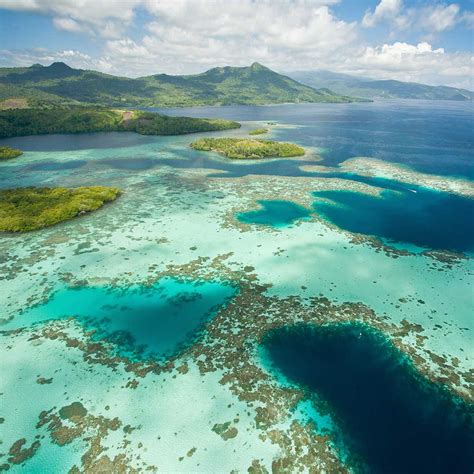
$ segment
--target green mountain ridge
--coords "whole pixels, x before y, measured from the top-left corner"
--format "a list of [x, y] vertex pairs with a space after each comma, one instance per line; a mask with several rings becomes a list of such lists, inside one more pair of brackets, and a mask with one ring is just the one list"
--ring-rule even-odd
[[379, 80], [336, 73], [330, 71], [318, 70], [313, 71], [300, 71], [288, 73], [289, 76], [302, 83], [315, 88], [329, 88], [337, 93], [347, 95], [352, 95], [369, 99], [375, 99], [384, 98], [393, 99], [397, 98], [406, 99], [449, 100], [465, 101], [474, 99], [474, 92], [464, 89], [446, 86], [434, 86], [411, 82], [406, 82], [394, 80]]
[[134, 79], [106, 74], [90, 70], [73, 69], [65, 63], [57, 62], [47, 66], [36, 65], [22, 68], [0, 68], [0, 100], [16, 98], [27, 98], [30, 106], [47, 106], [89, 104], [108, 106], [157, 107], [246, 104], [257, 105], [282, 103], [319, 102], [350, 102], [356, 99], [336, 94], [327, 89], [318, 90], [277, 73], [258, 63], [254, 63], [248, 67], [217, 67], [200, 74], [177, 76], [162, 74], [147, 76]]

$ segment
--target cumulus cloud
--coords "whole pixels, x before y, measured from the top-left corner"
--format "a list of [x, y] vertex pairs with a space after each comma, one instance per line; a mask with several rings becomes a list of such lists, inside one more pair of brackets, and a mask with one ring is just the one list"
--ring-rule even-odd
[[164, 0], [160, 2], [150, 2], [149, 9], [154, 19], [147, 24], [145, 36], [139, 41], [124, 38], [107, 42], [104, 54], [119, 61], [118, 68], [126, 63], [137, 71], [147, 72], [153, 64], [155, 69], [173, 73], [202, 71], [206, 67], [218, 65], [243, 65], [255, 61], [259, 61], [271, 67], [280, 68], [312, 67], [316, 64], [327, 63], [331, 57], [336, 57], [344, 50], [348, 50], [357, 37], [356, 24], [342, 21], [335, 17], [330, 8], [330, 1], [306, 0], [297, 0], [291, 3], [281, 0], [263, 0], [256, 2], [249, 0], [230, 1], [218, 0], [209, 1], [191, 0]]
[[449, 5], [437, 5], [423, 8], [420, 15], [421, 25], [427, 30], [436, 33], [438, 33], [451, 28], [461, 19], [459, 13], [461, 8], [456, 4], [451, 4]]
[[133, 20], [135, 8], [142, 3], [142, 0], [0, 0], [0, 8], [21, 11], [33, 12], [52, 16], [55, 26], [59, 29], [76, 32], [85, 31], [107, 37], [119, 37]]
[[402, 8], [402, 0], [381, 0], [372, 13], [369, 9], [365, 14], [362, 21], [363, 26], [367, 27], [371, 27], [375, 26], [379, 22], [385, 20], [392, 20], [396, 19], [399, 15]]
[[[135, 77], [163, 72], [171, 74], [196, 73], [218, 65], [246, 65], [258, 61], [278, 71], [326, 69], [382, 78], [393, 78], [438, 84], [442, 83], [472, 87], [472, 54], [448, 52], [441, 48], [431, 46], [433, 40], [427, 32], [435, 34], [453, 27], [461, 22], [465, 25], [472, 22], [472, 14], [461, 10], [457, 4], [427, 3], [416, 8], [406, 8], [402, 0], [380, 0], [375, 9], [366, 12], [360, 23], [367, 28], [386, 21], [396, 33], [410, 27], [410, 32], [417, 31], [423, 41], [413, 44], [401, 41], [379, 45], [367, 45], [363, 40], [359, 23], [343, 21], [336, 16], [334, 7], [339, 0], [64, 0], [0, 0], [0, 7], [33, 12], [51, 16], [54, 26], [59, 29], [103, 38], [101, 54], [93, 59], [77, 51], [51, 52], [39, 49], [17, 52], [4, 52], [0, 59], [3, 65], [26, 65], [36, 62], [45, 64], [62, 59], [75, 67], [96, 69], [104, 72]], [[140, 16], [140, 24], [134, 24], [138, 8], [147, 13]], [[135, 26], [133, 37], [129, 34], [131, 25]]]
[[389, 79], [389, 78], [437, 85], [448, 84], [459, 87], [463, 87], [473, 90], [473, 78], [472, 73], [474, 65], [474, 59], [471, 53], [446, 53], [443, 48], [433, 48], [428, 42], [422, 42], [416, 45], [399, 42], [375, 47], [368, 46], [360, 57], [345, 62], [345, 69], [360, 75], [369, 75], [376, 78]]
[[400, 30], [411, 28], [432, 36], [443, 31], [450, 29], [465, 18], [469, 18], [469, 14], [460, 14], [460, 8], [458, 4], [432, 3], [428, 5], [415, 8], [406, 8], [401, 0], [381, 0], [373, 12], [369, 9], [365, 14], [362, 21], [362, 25], [368, 28], [373, 27], [379, 23], [383, 22], [387, 22], [394, 28]]

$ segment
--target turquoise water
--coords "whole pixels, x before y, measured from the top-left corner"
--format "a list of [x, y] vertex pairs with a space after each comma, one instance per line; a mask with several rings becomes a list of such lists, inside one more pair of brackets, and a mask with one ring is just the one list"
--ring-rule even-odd
[[299, 220], [309, 217], [311, 213], [309, 210], [292, 202], [283, 200], [273, 201], [260, 200], [256, 202], [261, 206], [261, 209], [254, 210], [238, 214], [237, 219], [243, 223], [252, 224], [259, 224], [271, 226], [276, 228], [285, 227]]
[[326, 191], [314, 193], [317, 199], [314, 204], [315, 210], [320, 214], [343, 229], [353, 232], [377, 236], [390, 241], [410, 243], [424, 248], [468, 252], [474, 251], [474, 200], [445, 193], [432, 191], [421, 187], [414, 186], [409, 190], [395, 192], [386, 190], [378, 197], [347, 191]]
[[[118, 200], [96, 212], [38, 232], [0, 236], [0, 320], [8, 320], [0, 332], [0, 425], [2, 444], [0, 464], [9, 463], [12, 472], [68, 471], [86, 453], [90, 432], [64, 448], [51, 441], [47, 428], [37, 429], [39, 414], [80, 400], [92, 416], [118, 419], [135, 429], [127, 434], [121, 429], [102, 436], [103, 455], [126, 454], [133, 467], [155, 466], [164, 472], [246, 472], [257, 458], [268, 471], [285, 450], [270, 440], [272, 431], [295, 444], [304, 438], [291, 439], [290, 423], [315, 419], [321, 433], [331, 432], [345, 418], [347, 441], [354, 443], [353, 451], [371, 459], [367, 439], [382, 426], [371, 422], [363, 400], [353, 399], [352, 408], [360, 402], [366, 417], [359, 417], [355, 429], [336, 398], [322, 386], [311, 385], [311, 392], [296, 407], [273, 387], [283, 381], [274, 372], [258, 384], [246, 384], [247, 377], [265, 369], [256, 356], [253, 368], [241, 363], [255, 350], [253, 328], [257, 323], [271, 327], [273, 317], [283, 316], [289, 325], [300, 320], [298, 301], [311, 311], [313, 297], [328, 297], [328, 305], [364, 304], [374, 321], [398, 327], [409, 322], [419, 330], [399, 337], [422, 361], [423, 369], [436, 376], [451, 376], [453, 389], [469, 397], [468, 371], [473, 357], [473, 309], [472, 203], [464, 198], [381, 177], [369, 177], [341, 171], [337, 165], [345, 159], [361, 156], [375, 157], [435, 174], [442, 185], [455, 175], [473, 177], [472, 104], [462, 104], [400, 101], [368, 104], [201, 108], [175, 111], [180, 114], [248, 119], [241, 129], [209, 135], [214, 136], [246, 136], [251, 129], [267, 125], [270, 139], [291, 141], [323, 153], [322, 163], [310, 155], [301, 158], [241, 163], [190, 149], [190, 142], [204, 135], [154, 137], [123, 133], [26, 137], [1, 141], [26, 150], [23, 156], [0, 165], [0, 187], [113, 185], [124, 191]], [[373, 357], [353, 368], [356, 375], [366, 366], [373, 376], [361, 379], [373, 388], [356, 386], [341, 356], [339, 363], [323, 358], [342, 347], [353, 350], [355, 362], [361, 360], [356, 346], [341, 332], [324, 341], [307, 336], [307, 359], [293, 358], [302, 371], [327, 361], [333, 377], [324, 382], [337, 384], [349, 399], [354, 385], [372, 402], [376, 393], [387, 395], [380, 382], [390, 368], [400, 383], [396, 362], [377, 337], [364, 350]], [[176, 368], [186, 363], [188, 370], [136, 375], [119, 364], [114, 368], [88, 359], [51, 330], [48, 337], [41, 335], [49, 321], [73, 317], [75, 322], [60, 324], [69, 338], [84, 338], [83, 328], [94, 331], [93, 340], [108, 340], [117, 353], [133, 360], [176, 358]], [[439, 407], [436, 389], [390, 385], [403, 403], [396, 406], [401, 419], [418, 426], [406, 394], [423, 401], [427, 409]], [[351, 230], [399, 242], [416, 254], [393, 258], [351, 236]], [[37, 455], [19, 466], [9, 462], [8, 451], [16, 440], [26, 438], [28, 447], [39, 435], [42, 443]], [[465, 251], [467, 257], [446, 265], [418, 251], [422, 248], [444, 248]], [[354, 315], [352, 306], [336, 314], [322, 307], [316, 316], [327, 323]], [[425, 435], [426, 445], [414, 440], [421, 453], [429, 446], [444, 453], [436, 430]], [[429, 426], [456, 427], [457, 416], [449, 401], [438, 410], [453, 414], [453, 426], [441, 415], [438, 425], [428, 416]], [[279, 416], [276, 423], [266, 428], [258, 424], [260, 406]], [[211, 428], [228, 422], [239, 431], [235, 437], [225, 440]], [[302, 171], [302, 164], [336, 165], [325, 173]], [[329, 417], [312, 401], [324, 398], [333, 403]], [[409, 455], [418, 460], [410, 446], [399, 446], [400, 459]], [[337, 226], [306, 217], [318, 212]], [[224, 304], [228, 310], [223, 318], [212, 318]], [[373, 185], [386, 190], [375, 199]], [[326, 441], [319, 437], [314, 442], [324, 449]], [[319, 344], [329, 350], [319, 358]], [[237, 218], [256, 225], [240, 226]], [[238, 285], [246, 285], [237, 300]], [[290, 456], [306, 452], [306, 445]], [[191, 344], [193, 351], [180, 352]], [[294, 203], [307, 203], [307, 210]], [[323, 196], [333, 201], [323, 205]], [[39, 383], [40, 376], [52, 382]], [[383, 405], [380, 420], [386, 420]], [[217, 371], [210, 367], [218, 359]]]
[[345, 443], [352, 451], [354, 458], [350, 461], [363, 472], [378, 473], [468, 473], [474, 465], [474, 406], [466, 404], [435, 385], [431, 384], [419, 377], [404, 356], [392, 346], [382, 335], [359, 324], [346, 324], [320, 327], [314, 326], [298, 326], [279, 329], [269, 333], [264, 341], [264, 346], [272, 359], [275, 368], [291, 381], [301, 385], [310, 393], [316, 393], [327, 401], [338, 419]]
[[135, 358], [165, 358], [173, 355], [180, 349], [192, 343], [195, 335], [220, 307], [235, 294], [235, 289], [228, 285], [216, 282], [200, 282], [182, 281], [166, 278], [159, 281], [154, 286], [137, 286], [126, 288], [92, 287], [68, 288], [57, 291], [46, 303], [30, 308], [10, 322], [2, 326], [2, 329], [14, 329], [58, 319], [74, 318], [82, 324], [86, 330], [94, 330], [93, 339], [116, 343], [119, 354]]
[[[278, 133], [278, 138], [294, 141], [303, 146], [316, 147], [322, 150], [325, 165], [333, 166], [353, 157], [373, 157], [387, 161], [401, 163], [423, 172], [474, 178], [474, 160], [473, 107], [472, 102], [429, 101], [419, 100], [380, 100], [373, 103], [351, 104], [314, 104], [278, 105], [267, 107], [238, 106], [218, 107], [202, 107], [178, 109], [161, 109], [165, 114], [216, 117], [243, 120], [276, 121], [293, 126]], [[285, 164], [277, 165], [274, 170], [288, 166]]]

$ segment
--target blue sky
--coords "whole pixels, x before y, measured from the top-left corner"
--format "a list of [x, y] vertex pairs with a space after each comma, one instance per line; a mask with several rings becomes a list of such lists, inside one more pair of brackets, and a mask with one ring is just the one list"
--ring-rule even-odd
[[258, 61], [278, 71], [324, 69], [371, 77], [396, 79], [473, 88], [473, 39], [474, 7], [473, 0], [451, 2], [419, 0], [93, 0], [0, 0], [0, 66], [27, 66], [36, 62], [48, 64], [54, 61], [63, 61], [75, 67], [95, 69], [110, 73], [134, 77], [163, 72], [175, 74], [200, 72], [217, 65], [246, 65]]

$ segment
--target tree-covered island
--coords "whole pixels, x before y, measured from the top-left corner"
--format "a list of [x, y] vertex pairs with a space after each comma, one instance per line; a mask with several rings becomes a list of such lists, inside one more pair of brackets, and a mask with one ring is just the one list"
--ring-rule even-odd
[[264, 128], [260, 128], [252, 130], [247, 134], [252, 135], [260, 135], [268, 133], [268, 129]]
[[0, 190], [0, 232], [25, 232], [48, 227], [101, 208], [105, 203], [113, 201], [119, 196], [120, 192], [118, 188], [99, 186], [86, 186], [88, 187], [68, 188], [61, 187], [51, 188], [23, 188]]
[[191, 147], [196, 150], [203, 151], [213, 151], [232, 159], [253, 159], [270, 158], [293, 157], [305, 155], [305, 150], [301, 147], [291, 143], [279, 142], [267, 140], [239, 138], [201, 138], [191, 143]]
[[0, 146], [0, 161], [2, 160], [6, 160], [10, 159], [15, 158], [23, 154], [22, 150], [15, 149], [8, 146]]

